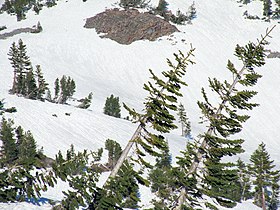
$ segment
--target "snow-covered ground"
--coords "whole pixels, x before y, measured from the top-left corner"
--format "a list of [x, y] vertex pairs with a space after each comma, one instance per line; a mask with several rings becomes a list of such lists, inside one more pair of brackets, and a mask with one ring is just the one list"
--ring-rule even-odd
[[[103, 146], [107, 138], [117, 140], [123, 147], [131, 136], [136, 126], [128, 121], [107, 116], [102, 113], [106, 98], [111, 94], [119, 96], [121, 101], [141, 111], [143, 100], [146, 94], [142, 87], [149, 77], [148, 68], [153, 69], [157, 73], [167, 69], [166, 58], [172, 58], [172, 54], [180, 50], [186, 53], [190, 47], [190, 42], [196, 48], [195, 57], [196, 64], [189, 67], [185, 80], [190, 85], [183, 89], [184, 97], [181, 101], [185, 106], [192, 125], [192, 133], [194, 137], [206, 129], [198, 123], [200, 114], [196, 102], [202, 98], [200, 92], [202, 87], [208, 87], [208, 77], [214, 77], [231, 80], [231, 76], [226, 69], [227, 59], [237, 62], [233, 52], [236, 44], [246, 44], [249, 40], [254, 41], [269, 28], [277, 24], [272, 34], [268, 48], [274, 51], [280, 51], [280, 25], [275, 22], [265, 22], [260, 20], [252, 21], [244, 19], [242, 15], [248, 6], [241, 7], [233, 0], [195, 1], [197, 16], [192, 25], [178, 26], [180, 32], [153, 42], [147, 41], [138, 41], [128, 45], [121, 45], [109, 39], [101, 39], [93, 29], [84, 29], [85, 19], [114, 6], [117, 0], [95, 1], [58, 1], [57, 7], [45, 8], [37, 15], [32, 12], [28, 13], [28, 19], [16, 23], [16, 17], [5, 14], [0, 14], [0, 26], [6, 25], [7, 29], [0, 33], [7, 32], [20, 27], [30, 27], [40, 22], [43, 28], [43, 32], [38, 34], [21, 34], [0, 41], [0, 98], [5, 98], [6, 107], [16, 106], [18, 111], [13, 114], [4, 114], [8, 118], [13, 118], [17, 125], [22, 125], [25, 130], [31, 130], [40, 148], [42, 145], [46, 154], [52, 157], [60, 150], [66, 151], [72, 143], [79, 150], [86, 149], [95, 150]], [[27, 50], [33, 65], [40, 64], [45, 77], [52, 87], [55, 79], [64, 75], [71, 76], [76, 82], [77, 87], [75, 97], [79, 98], [87, 96], [89, 92], [93, 92], [93, 101], [89, 110], [83, 110], [70, 106], [29, 100], [7, 94], [11, 87], [13, 72], [7, 54], [12, 43], [17, 41], [21, 38], [27, 46]], [[259, 93], [254, 100], [261, 105], [250, 112], [251, 118], [244, 125], [244, 130], [238, 135], [245, 140], [244, 147], [246, 151], [242, 156], [246, 161], [261, 141], [265, 142], [268, 150], [276, 164], [280, 169], [280, 104], [279, 73], [280, 59], [268, 59], [266, 66], [259, 71], [263, 76], [256, 88]], [[184, 146], [186, 139], [179, 136], [181, 130], [177, 129], [167, 136], [174, 158]], [[21, 204], [0, 204], [0, 209], [50, 209], [49, 204], [41, 207], [23, 203]], [[179, 7], [181, 11], [186, 11], [194, 0], [174, 0], [169, 2], [169, 8], [175, 12]], [[234, 209], [258, 209], [253, 204], [245, 202]], [[250, 11], [258, 14], [261, 2], [254, 2]], [[52, 197], [56, 192], [52, 191], [44, 197]], [[128, 115], [123, 109], [122, 116]], [[151, 2], [157, 5], [157, 0]], [[64, 114], [71, 113], [70, 117]], [[146, 200], [144, 194], [142, 200]]]

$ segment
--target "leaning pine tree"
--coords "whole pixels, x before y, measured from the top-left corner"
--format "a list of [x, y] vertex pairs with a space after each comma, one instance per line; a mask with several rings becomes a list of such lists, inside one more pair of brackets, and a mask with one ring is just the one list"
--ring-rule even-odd
[[[249, 119], [249, 115], [242, 115], [238, 113], [238, 109], [243, 111], [252, 109], [259, 104], [248, 102], [258, 92], [250, 90], [238, 90], [237, 88], [254, 86], [257, 82], [261, 75], [255, 72], [255, 67], [262, 67], [265, 63], [265, 52], [264, 47], [267, 38], [273, 29], [267, 31], [264, 37], [256, 44], [250, 43], [243, 47], [237, 45], [234, 53], [243, 64], [241, 69], [237, 70], [232, 62], [228, 61], [227, 67], [233, 76], [232, 82], [225, 81], [221, 82], [215, 78], [209, 80], [210, 87], [219, 97], [221, 101], [218, 106], [214, 106], [207, 97], [206, 91], [202, 88], [204, 102], [198, 102], [198, 105], [202, 112], [204, 118], [208, 123], [206, 132], [202, 134], [198, 143], [183, 153], [187, 162], [181, 159], [180, 164], [181, 168], [184, 172], [184, 178], [179, 188], [179, 192], [175, 192], [178, 196], [172, 209], [181, 210], [183, 207], [192, 208], [199, 203], [195, 202], [197, 196], [206, 195], [216, 200], [219, 204], [230, 207], [235, 205], [237, 190], [234, 183], [238, 182], [237, 170], [233, 168], [234, 163], [221, 161], [225, 156], [232, 156], [244, 152], [241, 145], [244, 140], [240, 139], [231, 139], [230, 136], [234, 135], [242, 130], [242, 123]], [[213, 204], [206, 203], [209, 206]], [[196, 149], [195, 153], [192, 149]]]
[[[169, 59], [166, 60], [171, 70], [165, 71], [161, 74], [168, 80], [165, 81], [161, 79], [150, 70], [152, 82], [151, 80], [146, 84], [144, 84], [144, 88], [149, 94], [144, 103], [145, 106], [144, 113], [141, 114], [125, 105], [125, 107], [133, 118], [135, 123], [140, 123], [132, 137], [126, 146], [121, 156], [112, 171], [105, 185], [108, 184], [109, 180], [115, 178], [120, 168], [128, 157], [132, 147], [135, 146], [135, 150], [137, 157], [135, 160], [143, 166], [152, 167], [144, 158], [148, 154], [158, 158], [167, 147], [167, 143], [161, 133], [166, 133], [178, 127], [174, 124], [175, 118], [169, 111], [177, 111], [177, 97], [183, 96], [180, 92], [181, 87], [187, 84], [181, 79], [185, 74], [187, 66], [194, 63], [191, 59], [193, 55], [194, 50], [192, 47], [186, 56], [181, 52], [178, 54], [174, 54], [176, 62], [174, 65]], [[153, 134], [148, 129], [150, 127], [160, 134]]]

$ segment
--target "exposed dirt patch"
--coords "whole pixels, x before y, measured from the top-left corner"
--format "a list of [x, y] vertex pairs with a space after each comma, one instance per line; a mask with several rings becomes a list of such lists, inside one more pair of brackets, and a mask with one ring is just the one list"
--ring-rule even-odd
[[172, 25], [168, 22], [154, 15], [147, 13], [140, 13], [139, 11], [131, 9], [129, 10], [125, 10], [113, 9], [97, 14], [97, 15], [86, 20], [85, 28], [95, 28], [98, 33], [105, 33], [101, 37], [109, 38], [121, 44], [130, 44], [135, 41], [140, 40], [148, 40], [153, 41], [162, 36], [169, 35], [175, 32], [179, 31], [176, 27]]

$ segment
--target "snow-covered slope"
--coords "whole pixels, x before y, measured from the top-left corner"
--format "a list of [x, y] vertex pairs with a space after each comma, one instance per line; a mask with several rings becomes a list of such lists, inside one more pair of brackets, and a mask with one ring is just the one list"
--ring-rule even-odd
[[[225, 67], [228, 59], [236, 61], [233, 55], [235, 44], [246, 44], [249, 40], [254, 41], [276, 22], [251, 21], [244, 19], [242, 15], [246, 8], [240, 6], [233, 0], [195, 1], [197, 16], [192, 25], [178, 26], [180, 31], [169, 37], [164, 37], [154, 42], [144, 41], [138, 41], [128, 45], [121, 45], [109, 39], [101, 39], [93, 29], [84, 29], [85, 19], [114, 6], [117, 0], [95, 1], [70, 1], [59, 1], [57, 6], [50, 8], [44, 8], [38, 16], [32, 12], [28, 13], [28, 19], [16, 23], [16, 17], [5, 14], [0, 14], [0, 26], [6, 25], [7, 29], [1, 32], [7, 32], [20, 27], [30, 27], [40, 21], [44, 32], [37, 34], [21, 34], [0, 41], [0, 98], [5, 98], [8, 107], [16, 105], [18, 112], [14, 114], [5, 114], [6, 117], [13, 118], [16, 124], [22, 125], [24, 129], [31, 130], [39, 146], [43, 146], [46, 154], [53, 157], [59, 150], [66, 151], [72, 142], [77, 149], [89, 149], [94, 150], [103, 146], [107, 138], [117, 140], [123, 147], [134, 132], [135, 126], [128, 121], [107, 116], [102, 113], [105, 100], [112, 93], [122, 101], [135, 108], [141, 110], [145, 93], [142, 87], [149, 77], [148, 68], [152, 69], [157, 73], [167, 69], [166, 58], [172, 58], [172, 53], [180, 51], [187, 52], [191, 43], [196, 48], [195, 55], [196, 65], [190, 66], [185, 81], [190, 85], [184, 90], [184, 98], [180, 101], [185, 105], [192, 124], [192, 132], [194, 137], [205, 129], [198, 124], [200, 113], [196, 103], [201, 98], [200, 89], [207, 86], [208, 77], [216, 77], [220, 79], [231, 79], [231, 75], [227, 71]], [[94, 93], [92, 105], [89, 110], [81, 110], [71, 106], [28, 100], [7, 94], [12, 82], [12, 68], [9, 62], [7, 54], [12, 43], [17, 41], [21, 38], [27, 46], [28, 53], [34, 66], [40, 64], [45, 77], [52, 87], [55, 79], [64, 75], [70, 75], [76, 82], [77, 87], [76, 98], [85, 97], [90, 91]], [[268, 151], [280, 169], [280, 114], [279, 110], [280, 106], [279, 73], [280, 59], [270, 59], [260, 71], [263, 76], [256, 88], [259, 93], [255, 99], [261, 106], [250, 112], [251, 118], [245, 125], [240, 137], [245, 139], [244, 147], [246, 151], [242, 156], [246, 159], [261, 141], [266, 142]], [[182, 149], [186, 139], [179, 137], [180, 130], [176, 130], [167, 136], [174, 156]], [[280, 51], [280, 25], [278, 24], [272, 34], [269, 47], [272, 51]], [[175, 12], [179, 7], [182, 12], [187, 10], [194, 0], [174, 0], [169, 3], [169, 8]], [[10, 207], [5, 209], [24, 209], [25, 207]], [[151, 2], [157, 5], [157, 0]], [[127, 114], [123, 111], [123, 118]], [[255, 4], [256, 11], [259, 5]], [[70, 117], [64, 114], [71, 113]]]

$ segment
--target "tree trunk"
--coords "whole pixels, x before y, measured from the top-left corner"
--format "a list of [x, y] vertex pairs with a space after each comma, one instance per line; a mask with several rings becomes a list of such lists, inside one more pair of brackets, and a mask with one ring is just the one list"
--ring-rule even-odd
[[265, 196], [264, 189], [262, 186], [262, 209], [265, 210], [266, 210], [265, 200]]
[[136, 130], [132, 137], [126, 146], [117, 162], [110, 174], [109, 177], [110, 178], [114, 178], [117, 174], [121, 166], [128, 155], [128, 154], [130, 150], [134, 144], [135, 140], [139, 135], [142, 130], [143, 129], [141, 125], [139, 125]]

